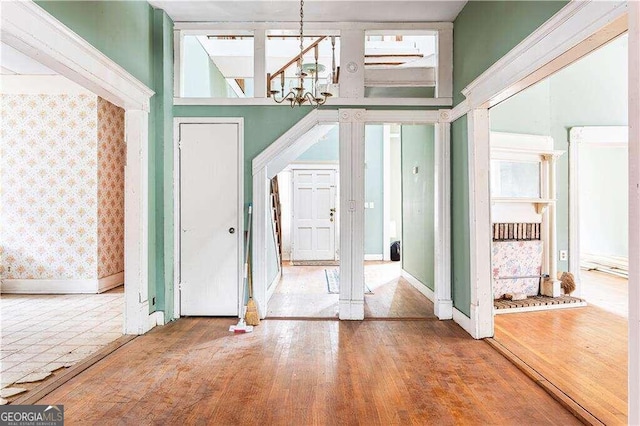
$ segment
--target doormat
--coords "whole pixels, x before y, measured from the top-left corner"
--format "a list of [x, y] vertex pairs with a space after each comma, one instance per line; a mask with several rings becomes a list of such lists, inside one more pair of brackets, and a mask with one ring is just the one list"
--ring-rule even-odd
[[311, 260], [307, 261], [291, 261], [291, 265], [294, 266], [337, 266], [339, 265], [339, 261], [327, 260]]
[[[334, 268], [332, 269], [325, 269], [325, 274], [327, 283], [328, 293], [331, 294], [340, 294], [339, 285], [339, 268]], [[373, 294], [373, 291], [365, 283], [365, 294]]]

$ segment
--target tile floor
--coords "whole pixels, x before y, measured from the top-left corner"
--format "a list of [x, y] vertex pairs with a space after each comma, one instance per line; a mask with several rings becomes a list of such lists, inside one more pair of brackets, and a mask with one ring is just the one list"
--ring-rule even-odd
[[0, 379], [3, 397], [11, 392], [8, 387], [19, 387], [20, 383], [32, 382], [39, 378], [44, 379], [53, 371], [70, 366], [84, 359], [104, 346], [122, 336], [124, 293], [122, 286], [103, 294], [81, 295], [1, 295], [0, 300]]

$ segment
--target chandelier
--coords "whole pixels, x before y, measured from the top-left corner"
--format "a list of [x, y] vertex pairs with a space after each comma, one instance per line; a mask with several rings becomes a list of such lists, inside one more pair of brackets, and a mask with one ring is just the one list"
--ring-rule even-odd
[[[270, 93], [274, 100], [279, 104], [288, 101], [292, 108], [297, 105], [301, 106], [307, 102], [311, 105], [317, 107], [324, 104], [328, 98], [333, 95], [329, 92], [321, 92], [319, 97], [317, 93], [318, 79], [319, 72], [324, 71], [324, 65], [319, 65], [316, 57], [315, 65], [302, 63], [304, 54], [303, 37], [303, 29], [304, 11], [303, 13], [304, 0], [300, 0], [300, 5], [300, 53], [297, 59], [297, 70], [296, 74], [298, 78], [297, 86], [292, 88], [287, 94], [278, 99], [276, 95], [281, 92], [277, 90], [271, 90]], [[313, 85], [311, 92], [305, 91], [304, 84], [304, 79], [308, 76], [307, 72], [311, 73]], [[283, 86], [284, 84], [284, 73], [283, 75]]]

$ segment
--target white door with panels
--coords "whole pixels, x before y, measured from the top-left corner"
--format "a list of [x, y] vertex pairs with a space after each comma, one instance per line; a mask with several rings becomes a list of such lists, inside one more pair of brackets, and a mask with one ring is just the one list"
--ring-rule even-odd
[[180, 128], [180, 303], [181, 316], [234, 316], [238, 314], [239, 298], [239, 252], [242, 242], [239, 219], [239, 178], [240, 134], [239, 123], [181, 123]]
[[293, 172], [292, 217], [293, 231], [292, 260], [332, 260], [336, 259], [335, 240], [335, 228], [337, 216], [336, 205], [336, 170], [326, 169], [328, 170], [294, 170]]

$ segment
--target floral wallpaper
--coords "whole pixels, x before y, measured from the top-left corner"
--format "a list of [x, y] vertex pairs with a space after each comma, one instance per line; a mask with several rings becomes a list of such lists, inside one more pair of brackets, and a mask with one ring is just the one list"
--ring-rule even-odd
[[98, 148], [97, 152], [98, 166], [97, 172], [98, 180], [98, 204], [97, 208], [98, 232], [98, 279], [124, 271], [124, 168], [126, 151], [124, 140], [124, 110], [101, 98], [98, 98], [97, 115], [98, 122], [97, 137]]
[[540, 278], [511, 278], [509, 277], [537, 276], [541, 275], [542, 269], [543, 242], [539, 240], [535, 241], [494, 241], [492, 250], [493, 278], [494, 299], [498, 299], [504, 296], [505, 293], [524, 293], [528, 296], [533, 296], [538, 295], [539, 291]]
[[[104, 241], [109, 244], [118, 240], [115, 235], [122, 226], [115, 225], [118, 215], [99, 208], [99, 194], [111, 194], [104, 197], [107, 206], [113, 203], [115, 210], [119, 210], [115, 188], [122, 180], [122, 175], [114, 165], [101, 181], [97, 166], [100, 159], [98, 146], [99, 120], [98, 105], [106, 102], [92, 95], [16, 95], [2, 94], [0, 111], [2, 143], [0, 147], [0, 272], [5, 279], [98, 279], [99, 259], [99, 210], [111, 226]], [[111, 118], [111, 124], [105, 124], [105, 133], [118, 133], [110, 128], [124, 123], [123, 119]], [[123, 161], [123, 156], [114, 149], [111, 154], [101, 154], [108, 161]], [[109, 250], [105, 258], [112, 264], [122, 248]], [[99, 184], [108, 188], [99, 190]], [[104, 138], [113, 141], [115, 137]]]

